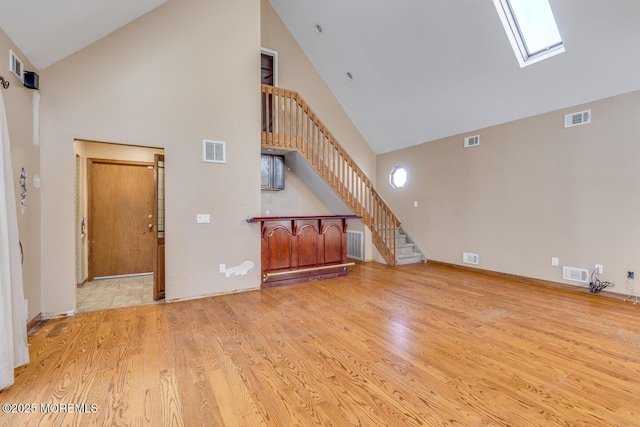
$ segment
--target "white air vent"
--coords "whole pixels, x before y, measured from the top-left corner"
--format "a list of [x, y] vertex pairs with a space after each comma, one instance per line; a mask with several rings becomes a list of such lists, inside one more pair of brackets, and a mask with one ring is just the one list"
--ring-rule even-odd
[[226, 155], [225, 142], [221, 141], [207, 140], [203, 140], [203, 162], [220, 163], [226, 163]]
[[463, 255], [463, 262], [465, 263], [477, 265], [479, 262], [479, 258], [478, 254], [476, 254], [464, 252]]
[[479, 135], [475, 135], [473, 136], [465, 137], [464, 140], [464, 147], [466, 148], [475, 146], [479, 145], [480, 141], [480, 137]]
[[573, 281], [584, 283], [588, 283], [589, 270], [583, 269], [563, 266], [563, 279]]
[[591, 110], [586, 110], [584, 111], [565, 115], [564, 123], [564, 127], [566, 128], [589, 123], [591, 122]]
[[23, 82], [24, 67], [22, 61], [16, 56], [12, 50], [10, 50], [10, 71], [14, 74], [19, 78], [21, 82]]
[[364, 241], [363, 237], [364, 233], [360, 231], [352, 231], [348, 230], [346, 234], [347, 257], [350, 258], [362, 261], [364, 261]]

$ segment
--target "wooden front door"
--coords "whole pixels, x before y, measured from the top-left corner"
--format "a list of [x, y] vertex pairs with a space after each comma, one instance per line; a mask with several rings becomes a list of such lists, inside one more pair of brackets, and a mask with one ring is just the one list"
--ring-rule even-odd
[[88, 171], [89, 211], [88, 222], [89, 244], [89, 281], [96, 277], [113, 276], [154, 272], [155, 231], [154, 192], [154, 173], [153, 164], [99, 159], [88, 159]]
[[154, 158], [155, 182], [154, 208], [155, 216], [155, 239], [154, 252], [155, 260], [154, 289], [154, 300], [158, 300], [165, 297], [165, 195], [165, 178], [164, 155], [156, 154]]

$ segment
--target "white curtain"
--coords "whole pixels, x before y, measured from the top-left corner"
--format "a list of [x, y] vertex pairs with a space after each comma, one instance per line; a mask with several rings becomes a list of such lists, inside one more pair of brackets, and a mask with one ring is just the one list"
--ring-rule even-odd
[[5, 108], [0, 85], [0, 239], [0, 390], [9, 386], [14, 383], [14, 368], [29, 362], [26, 327], [27, 317], [24, 301], [20, 244], [18, 234], [15, 191], [11, 160], [9, 137]]

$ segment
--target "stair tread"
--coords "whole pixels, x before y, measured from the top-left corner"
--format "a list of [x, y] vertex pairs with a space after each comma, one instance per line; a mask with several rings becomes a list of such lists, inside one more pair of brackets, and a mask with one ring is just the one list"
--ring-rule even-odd
[[396, 257], [396, 261], [397, 265], [405, 265], [422, 263], [424, 259], [424, 258], [423, 254], [414, 252], [414, 253], [406, 255], [397, 255]]
[[400, 254], [396, 256], [398, 259], [402, 259], [416, 257], [422, 257], [422, 254], [417, 252], [412, 252], [414, 253], [404, 254]]

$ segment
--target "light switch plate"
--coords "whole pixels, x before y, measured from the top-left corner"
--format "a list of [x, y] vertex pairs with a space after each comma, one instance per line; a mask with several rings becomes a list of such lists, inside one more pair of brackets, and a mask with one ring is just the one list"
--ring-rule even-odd
[[210, 223], [210, 214], [197, 214], [197, 223], [200, 224]]

